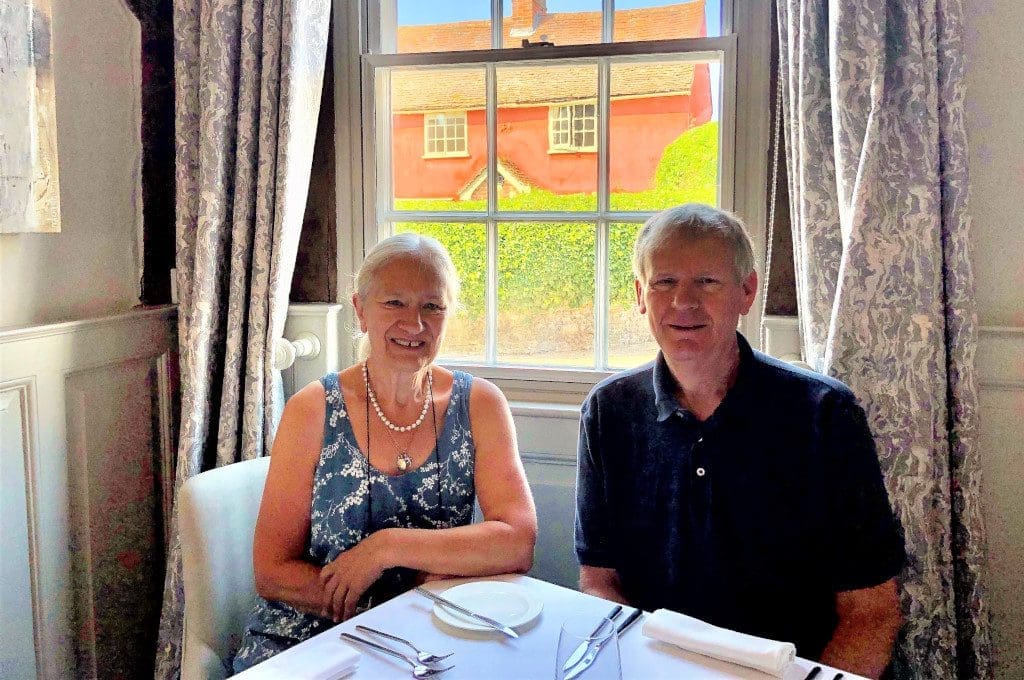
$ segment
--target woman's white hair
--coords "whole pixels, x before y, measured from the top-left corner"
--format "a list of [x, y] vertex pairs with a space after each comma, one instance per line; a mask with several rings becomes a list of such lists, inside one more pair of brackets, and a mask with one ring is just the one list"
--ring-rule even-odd
[[[449, 309], [455, 309], [459, 304], [460, 279], [448, 252], [440, 242], [431, 237], [411, 232], [403, 232], [389, 237], [377, 243], [366, 255], [354, 279], [354, 294], [363, 301], [369, 293], [382, 269], [396, 259], [411, 259], [417, 262], [420, 266], [436, 275], [441, 282], [445, 301]], [[357, 327], [355, 336], [359, 341], [359, 358], [365, 359], [369, 351], [369, 340]]]
[[678, 238], [686, 240], [714, 238], [726, 244], [732, 250], [736, 281], [741, 281], [754, 270], [754, 260], [752, 244], [743, 222], [734, 214], [701, 203], [688, 203], [659, 212], [647, 220], [641, 229], [634, 244], [632, 263], [634, 276], [645, 283], [646, 269], [652, 255], [668, 241]]

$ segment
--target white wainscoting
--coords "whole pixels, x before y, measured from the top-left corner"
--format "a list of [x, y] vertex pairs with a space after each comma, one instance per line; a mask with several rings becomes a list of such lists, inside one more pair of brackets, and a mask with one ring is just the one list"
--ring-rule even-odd
[[164, 307], [101, 318], [0, 331], [0, 443], [2, 447], [2, 634], [3, 664], [3, 678], [134, 677], [152, 662], [162, 586], [165, 479], [159, 464], [174, 447], [177, 411], [176, 308]]
[[1024, 590], [1021, 586], [1024, 569], [1024, 328], [982, 326], [977, 359], [980, 387], [981, 451], [983, 474], [982, 498], [988, 537], [988, 565], [987, 576], [988, 600], [992, 611], [993, 637], [996, 650], [996, 679], [1024, 679]]
[[580, 412], [577, 406], [520, 402], [511, 402], [521, 455], [537, 508], [539, 529], [532, 576], [574, 589], [578, 584], [578, 565], [573, 547], [573, 533], [575, 500], [576, 444], [578, 435]]

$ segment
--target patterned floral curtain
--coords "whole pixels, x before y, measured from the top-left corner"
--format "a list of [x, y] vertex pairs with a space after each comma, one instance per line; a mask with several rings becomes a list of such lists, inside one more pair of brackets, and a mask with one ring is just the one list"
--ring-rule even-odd
[[964, 127], [964, 13], [962, 0], [778, 0], [781, 76], [802, 342], [805, 359], [817, 369], [846, 381], [860, 397], [875, 434], [888, 489], [906, 534], [908, 562], [901, 579], [905, 622], [894, 667], [898, 678], [983, 678], [991, 676], [989, 615], [982, 589], [985, 534], [981, 515], [978, 404], [975, 364], [977, 325], [969, 241], [967, 149]]
[[[174, 0], [177, 276], [182, 397], [180, 435], [174, 484], [175, 494], [185, 480], [203, 470], [268, 454], [284, 402], [280, 373], [271, 368], [273, 340], [282, 335], [306, 199], [324, 72], [330, 13], [330, 0]], [[175, 518], [168, 541], [167, 570], [156, 670], [157, 678], [176, 678], [179, 672], [183, 605], [180, 549]]]

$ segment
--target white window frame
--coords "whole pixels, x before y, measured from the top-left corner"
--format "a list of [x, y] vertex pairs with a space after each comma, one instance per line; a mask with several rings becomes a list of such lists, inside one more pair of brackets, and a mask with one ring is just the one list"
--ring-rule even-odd
[[[692, 48], [722, 54], [720, 130], [720, 207], [736, 212], [750, 225], [759, 274], [763, 272], [766, 212], [767, 158], [769, 134], [769, 82], [771, 6], [770, 0], [722, 0], [721, 36], [680, 41]], [[379, 26], [394, 17], [393, 1], [343, 0], [333, 3], [335, 42], [334, 58], [336, 122], [335, 134], [338, 260], [338, 281], [351, 281], [367, 249], [389, 232], [387, 211], [377, 206], [376, 183], [385, 178], [377, 175], [379, 149], [373, 122], [378, 103], [371, 94], [372, 67], [364, 62], [366, 48], [378, 48]], [[513, 399], [577, 403], [591, 386], [614, 371], [532, 368], [461, 364], [476, 375], [493, 379]], [[600, 53], [636, 53], [635, 44], [612, 44], [558, 47], [559, 54], [569, 57]], [[741, 320], [740, 329], [754, 347], [758, 346], [762, 291], [758, 293], [750, 313]], [[339, 337], [340, 360], [347, 364], [355, 359], [355, 344]], [[392, 63], [430, 63], [424, 55], [399, 55], [391, 57]], [[500, 18], [492, 27], [493, 44], [500, 44], [502, 31]], [[491, 0], [493, 16], [502, 17], [502, 0]], [[516, 219], [546, 219], [544, 214], [519, 214]], [[460, 217], [467, 222], [482, 222], [481, 213]], [[607, 18], [615, 0], [601, 0]], [[339, 286], [339, 301], [347, 302], [350, 292]], [[475, 58], [471, 52], [458, 55], [466, 63]], [[488, 164], [496, 165], [496, 154], [488, 153]], [[611, 35], [611, 23], [605, 20], [604, 33]], [[354, 315], [349, 311], [349, 326], [354, 326]]]
[[[597, 100], [579, 100], [549, 105], [548, 127], [549, 137], [549, 153], [564, 153], [597, 152], [598, 130]], [[576, 127], [577, 122], [581, 123], [583, 127], [580, 131], [584, 136], [589, 132], [592, 136], [593, 144], [574, 144], [574, 139], [577, 132]], [[585, 114], [577, 116], [576, 111], [577, 107], [592, 107], [593, 111], [592, 115]], [[558, 136], [565, 134], [566, 141], [559, 141]], [[557, 129], [563, 122], [567, 125], [566, 129]], [[592, 120], [592, 126], [588, 129], [587, 124]], [[566, 116], [561, 115], [564, 110]]]
[[[440, 158], [469, 157], [468, 140], [468, 126], [467, 113], [463, 111], [437, 111], [423, 114], [424, 158], [429, 159]], [[461, 129], [461, 137], [457, 135], [449, 139], [446, 133], [449, 123], [449, 119], [454, 119], [457, 131]], [[452, 138], [457, 142], [461, 141], [461, 147], [448, 152], [447, 147]], [[442, 150], [430, 151], [431, 142], [440, 143]], [[432, 131], [440, 131], [440, 135], [431, 136]], [[440, 118], [444, 119], [440, 125], [436, 120]]]

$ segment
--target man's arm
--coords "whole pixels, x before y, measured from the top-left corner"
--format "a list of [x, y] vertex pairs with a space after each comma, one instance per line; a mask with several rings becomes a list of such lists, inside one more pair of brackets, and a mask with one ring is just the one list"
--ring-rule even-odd
[[837, 394], [838, 399], [830, 405], [823, 428], [827, 435], [825, 449], [829, 454], [830, 516], [832, 546], [831, 575], [836, 601], [837, 626], [821, 657], [821, 661], [877, 679], [888, 665], [901, 622], [900, 605], [896, 577], [904, 561], [904, 546], [898, 523], [891, 509], [872, 435], [865, 414], [851, 395]]
[[615, 602], [628, 605], [630, 604], [625, 597], [622, 591], [618, 573], [615, 569], [609, 568], [581, 565], [580, 572], [580, 588], [581, 592]]
[[901, 624], [900, 604], [895, 579], [891, 579], [879, 585], [861, 589], [839, 592], [836, 596], [836, 608], [839, 621], [831, 639], [822, 654], [820, 662], [871, 678], [879, 678], [889, 663], [894, 643]]
[[581, 412], [581, 422], [578, 446], [575, 529], [574, 533], [576, 554], [580, 564], [580, 590], [585, 593], [627, 605], [618, 573], [614, 567], [612, 533], [608, 511], [610, 504], [607, 494], [605, 472], [600, 455], [601, 445], [601, 434], [597, 414], [596, 396], [592, 394], [584, 403]]

